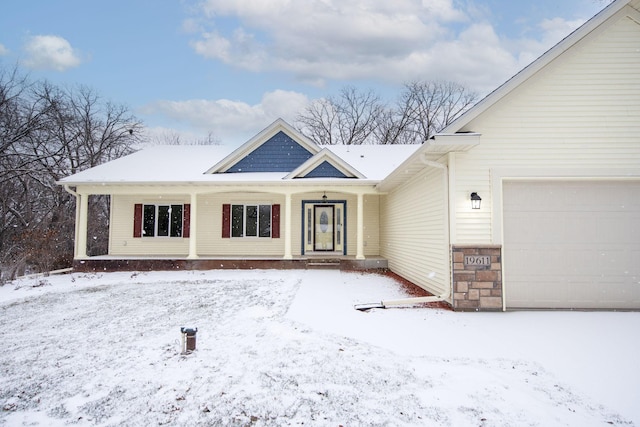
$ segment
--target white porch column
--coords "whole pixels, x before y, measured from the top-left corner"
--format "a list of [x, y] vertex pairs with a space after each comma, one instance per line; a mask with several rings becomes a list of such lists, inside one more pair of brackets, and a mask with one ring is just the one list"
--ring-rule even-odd
[[284, 209], [285, 213], [284, 236], [285, 241], [284, 244], [284, 259], [292, 259], [292, 244], [291, 240], [292, 236], [292, 223], [291, 225], [292, 217], [292, 207], [291, 194], [287, 193], [285, 196], [285, 205]]
[[76, 238], [75, 258], [81, 259], [83, 258], [87, 258], [87, 235], [88, 225], [87, 227], [88, 219], [88, 194], [82, 194], [78, 193], [77, 197], [77, 201], [76, 229], [77, 233]]
[[362, 193], [357, 194], [357, 246], [356, 259], [365, 259], [364, 252], [364, 223], [363, 225], [364, 217], [364, 197]]
[[192, 192], [190, 200], [190, 218], [189, 222], [190, 226], [189, 243], [189, 253], [188, 258], [191, 259], [198, 258], [197, 251], [197, 232], [198, 234], [197, 225], [197, 194], [193, 193]]

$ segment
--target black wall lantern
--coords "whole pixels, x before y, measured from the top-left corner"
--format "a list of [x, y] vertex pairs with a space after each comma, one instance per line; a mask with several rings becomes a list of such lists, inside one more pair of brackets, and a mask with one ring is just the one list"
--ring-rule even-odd
[[325, 192], [322, 197], [322, 203], [327, 203], [327, 196]]
[[470, 195], [472, 209], [480, 209], [481, 203], [481, 198], [476, 192], [472, 192]]

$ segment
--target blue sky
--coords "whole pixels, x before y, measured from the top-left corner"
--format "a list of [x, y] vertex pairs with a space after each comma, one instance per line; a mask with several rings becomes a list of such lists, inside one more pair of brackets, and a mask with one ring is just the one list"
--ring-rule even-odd
[[374, 90], [391, 100], [401, 91], [403, 82], [415, 80], [455, 80], [483, 95], [495, 88], [608, 4], [609, 0], [249, 0], [92, 0], [4, 0], [0, 9], [0, 64], [8, 68], [17, 63], [35, 79], [45, 78], [56, 84], [90, 86], [105, 98], [128, 106], [147, 126], [150, 137], [162, 141], [180, 135], [182, 141], [201, 139], [210, 133], [223, 144], [238, 145], [279, 117], [292, 122], [311, 100], [336, 94], [345, 85]]

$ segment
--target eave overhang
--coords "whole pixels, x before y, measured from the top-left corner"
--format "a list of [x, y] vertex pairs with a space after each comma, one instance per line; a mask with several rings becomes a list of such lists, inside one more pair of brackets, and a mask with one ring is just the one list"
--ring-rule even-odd
[[427, 167], [430, 162], [436, 161], [449, 153], [462, 152], [468, 151], [480, 144], [481, 133], [443, 133], [437, 134], [427, 141], [412, 155], [383, 180], [377, 186], [380, 192], [385, 193], [393, 189], [406, 182], [407, 178], [412, 176], [423, 168]]

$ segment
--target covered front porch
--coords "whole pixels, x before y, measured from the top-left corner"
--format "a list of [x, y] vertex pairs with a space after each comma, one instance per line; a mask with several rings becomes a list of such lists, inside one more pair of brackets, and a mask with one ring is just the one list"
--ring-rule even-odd
[[[78, 187], [73, 193], [77, 199], [75, 263], [80, 269], [82, 264], [100, 265], [153, 264], [174, 262], [178, 265], [267, 265], [286, 260], [279, 265], [298, 265], [314, 259], [338, 259], [345, 264], [362, 268], [386, 268], [386, 262], [381, 266], [379, 247], [379, 195], [373, 185], [334, 185], [302, 186], [297, 183], [273, 187], [255, 183], [251, 185], [185, 186], [85, 187]], [[109, 247], [106, 255], [91, 256], [87, 250], [88, 197], [98, 194], [110, 195], [111, 219], [109, 229]], [[162, 235], [159, 223], [160, 208], [166, 210], [167, 223], [181, 227], [175, 235], [165, 226]], [[147, 228], [147, 208], [153, 214], [155, 209], [156, 227], [154, 232], [153, 215]], [[247, 227], [251, 218], [254, 222], [252, 230]], [[172, 212], [178, 212], [176, 221]], [[263, 217], [263, 207], [267, 213]]]

